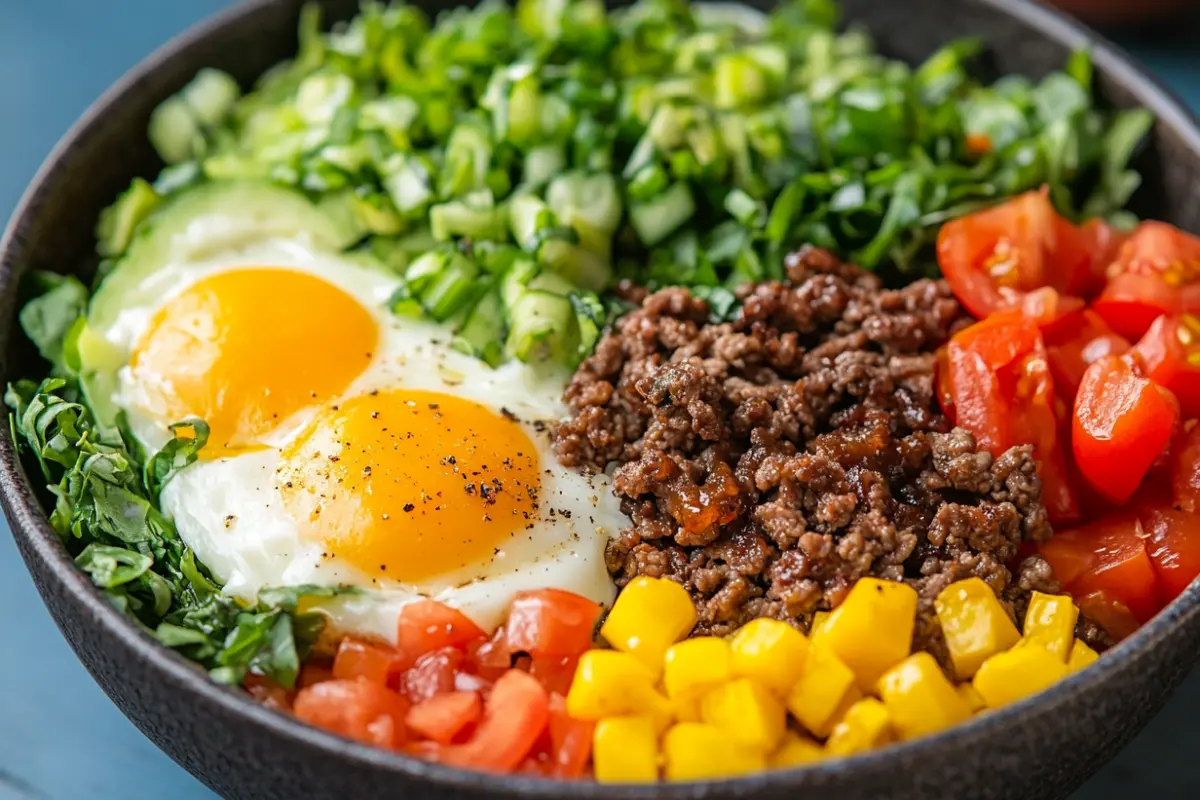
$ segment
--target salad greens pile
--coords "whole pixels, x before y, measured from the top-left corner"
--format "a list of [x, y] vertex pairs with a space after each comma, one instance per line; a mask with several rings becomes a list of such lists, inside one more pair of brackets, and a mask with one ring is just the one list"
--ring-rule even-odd
[[[304, 10], [296, 59], [273, 68], [246, 94], [229, 75], [206, 69], [154, 113], [148, 133], [167, 166], [153, 183], [138, 178], [101, 219], [97, 231], [102, 279], [172, 199], [203, 183], [256, 181], [293, 188], [337, 222], [348, 251], [394, 271], [403, 283], [391, 301], [394, 312], [432, 318], [454, 329], [459, 346], [494, 365], [508, 358], [577, 364], [621, 305], [606, 292], [623, 277], [647, 286], [685, 284], [707, 299], [717, 320], [736, 309], [735, 288], [748, 281], [782, 277], [784, 254], [809, 242], [901, 280], [931, 271], [928, 246], [941, 222], [1044, 184], [1058, 209], [1070, 217], [1101, 216], [1120, 223], [1140, 177], [1127, 164], [1152, 121], [1147, 111], [1102, 111], [1093, 106], [1091, 60], [1082, 51], [1039, 82], [1012, 75], [985, 86], [969, 70], [980, 42], [954, 41], [915, 67], [879, 55], [863, 30], [841, 30], [836, 0], [786, 0], [768, 16], [743, 6], [647, 0], [612, 11], [600, 0], [485, 0], [481, 5], [444, 12], [433, 22], [416, 6], [367, 2], [354, 20], [324, 33], [316, 6]], [[222, 594], [157, 507], [157, 494], [176, 471], [194, 461], [208, 431], [199, 419], [180, 422], [162, 452], [145, 455], [129, 432], [100, 425], [80, 395], [76, 341], [88, 307], [89, 290], [74, 278], [40, 274], [20, 322], [52, 368], [50, 379], [18, 382], [7, 389], [14, 438], [36, 461], [54, 499], [50, 523], [110, 600], [161, 639], [231, 683], [252, 669], [290, 687], [322, 618], [296, 611], [301, 596], [339, 591], [315, 586], [264, 592], [252, 608]]]
[[19, 380], [8, 387], [5, 396], [13, 439], [40, 471], [53, 500], [48, 520], [75, 557], [75, 562], [107, 596], [110, 602], [162, 642], [209, 669], [216, 681], [239, 685], [248, 669], [268, 676], [284, 687], [293, 687], [302, 661], [324, 626], [323, 614], [297, 613], [300, 600], [307, 596], [330, 596], [350, 590], [311, 586], [283, 587], [261, 591], [256, 605], [247, 606], [224, 594], [181, 539], [173, 523], [157, 507], [159, 493], [176, 472], [194, 462], [208, 438], [208, 425], [196, 418], [171, 425], [173, 437], [160, 451], [148, 456], [128, 431], [100, 426], [82, 399], [78, 384], [78, 356], [72, 348], [72, 331], [79, 329], [89, 292], [76, 278], [37, 272], [32, 277], [43, 293], [26, 303], [20, 314], [21, 327], [52, 366], [52, 376], [41, 381]]
[[463, 348], [487, 360], [553, 358], [572, 365], [589, 352], [606, 317], [599, 295], [619, 277], [647, 285], [689, 284], [711, 299], [718, 316], [734, 307], [732, 290], [744, 282], [781, 277], [784, 254], [803, 243], [825, 246], [871, 270], [883, 266], [900, 279], [933, 269], [928, 246], [941, 222], [1044, 184], [1067, 216], [1118, 216], [1140, 179], [1126, 164], [1153, 120], [1143, 110], [1104, 112], [1093, 107], [1091, 62], [1083, 51], [1038, 83], [1015, 75], [984, 86], [968, 70], [981, 42], [954, 41], [916, 67], [880, 56], [863, 30], [839, 32], [836, 0], [785, 0], [770, 16], [740, 5], [647, 0], [610, 12], [600, 0], [487, 0], [478, 6], [445, 12], [432, 24], [416, 6], [367, 3], [353, 21], [322, 34], [317, 7], [305, 9], [297, 58], [270, 71], [244, 97], [231, 77], [208, 69], [155, 113], [149, 134], [169, 167], [153, 185], [138, 182], [107, 216], [101, 231], [104, 255], [119, 255], [136, 223], [164, 196], [204, 180], [255, 179], [296, 187], [349, 227], [353, 244], [385, 261], [408, 281], [394, 301], [398, 313], [427, 315], [456, 329]]

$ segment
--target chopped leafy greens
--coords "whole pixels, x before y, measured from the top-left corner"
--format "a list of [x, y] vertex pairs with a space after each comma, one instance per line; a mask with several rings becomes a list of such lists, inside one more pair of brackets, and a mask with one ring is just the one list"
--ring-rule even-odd
[[455, 329], [461, 347], [494, 364], [508, 357], [576, 362], [587, 353], [589, 319], [565, 298], [604, 290], [621, 277], [652, 286], [673, 284], [734, 289], [742, 282], [782, 276], [784, 254], [804, 242], [825, 246], [865, 266], [901, 278], [936, 270], [928, 246], [941, 222], [1044, 184], [1063, 213], [1128, 220], [1122, 208], [1140, 181], [1127, 164], [1152, 121], [1146, 111], [1102, 111], [1093, 106], [1091, 57], [1083, 50], [1039, 82], [1011, 75], [988, 87], [972, 76], [971, 64], [983, 45], [974, 38], [952, 42], [915, 67], [879, 55], [862, 29], [840, 30], [837, 0], [785, 0], [768, 16], [747, 7], [652, 0], [609, 11], [601, 0], [487, 0], [429, 18], [416, 6], [367, 2], [354, 20], [323, 33], [317, 7], [305, 9], [297, 58], [270, 71], [244, 97], [229, 78], [208, 69], [156, 112], [151, 137], [169, 166], [154, 187], [135, 184], [105, 218], [106, 255], [131, 236], [127, 224], [165, 195], [203, 180], [248, 179], [272, 181], [302, 190], [356, 234], [364, 250], [386, 262], [409, 281], [393, 303], [398, 313], [426, 315]]
[[315, 612], [302, 613], [299, 607], [302, 597], [326, 597], [350, 590], [310, 586], [264, 589], [255, 605], [247, 607], [221, 592], [216, 582], [200, 567], [168, 518], [157, 508], [158, 493], [178, 470], [193, 462], [208, 438], [208, 426], [198, 419], [172, 424], [173, 438], [141, 466], [132, 441], [118, 430], [100, 428], [83, 402], [71, 371], [63, 362], [62, 338], [86, 305], [87, 291], [75, 279], [38, 275], [34, 282], [47, 292], [28, 302], [20, 318], [26, 333], [52, 361], [54, 376], [37, 383], [23, 379], [9, 386], [5, 398], [15, 443], [37, 464], [53, 502], [49, 521], [81, 568], [115, 605], [166, 645], [203, 664], [217, 680], [239, 684], [248, 669], [261, 673], [286, 687], [293, 686], [302, 659], [320, 633], [325, 617]]

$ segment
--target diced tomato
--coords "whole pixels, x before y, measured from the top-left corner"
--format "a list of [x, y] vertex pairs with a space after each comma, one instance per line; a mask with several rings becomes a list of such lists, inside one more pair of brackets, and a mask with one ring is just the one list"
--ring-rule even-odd
[[1128, 357], [1109, 356], [1094, 363], [1085, 373], [1075, 400], [1072, 439], [1075, 460], [1083, 476], [1094, 489], [1112, 502], [1122, 504], [1134, 494], [1146, 473], [1168, 446], [1179, 422], [1179, 406], [1173, 395], [1152, 381], [1138, 374]]
[[1066, 330], [1076, 326], [1085, 306], [1084, 302], [1079, 298], [1060, 294], [1057, 290], [1047, 286], [1036, 289], [1024, 295], [1019, 306], [1021, 313], [1038, 327], [1046, 341]]
[[1041, 335], [1036, 325], [1016, 309], [995, 314], [955, 335], [947, 346], [948, 387], [953, 397], [954, 421], [974, 434], [979, 446], [997, 457], [1014, 445], [1033, 444], [1035, 457], [1039, 462], [1043, 485], [1043, 500], [1052, 522], [1059, 524], [1077, 521], [1081, 514], [1068, 477], [1064, 448], [1059, 439], [1056, 399]]
[[533, 657], [528, 669], [529, 673], [539, 680], [548, 691], [561, 693], [565, 695], [569, 689], [573, 679], [579, 659], [579, 655], [561, 657], [549, 656]]
[[414, 705], [410, 709], [405, 719], [408, 731], [442, 744], [449, 744], [461, 733], [479, 720], [483, 712], [483, 703], [478, 693], [457, 691], [436, 695]]
[[490, 640], [474, 640], [466, 645], [466, 651], [470, 671], [489, 681], [493, 681], [497, 679], [513, 666], [514, 653], [507, 641], [505, 627], [501, 625]]
[[1156, 383], [1171, 391], [1179, 402], [1183, 415], [1190, 418], [1200, 416], [1200, 319], [1190, 313], [1158, 317], [1132, 350], [1144, 374]]
[[1081, 295], [1094, 285], [1098, 262], [1106, 257], [1111, 233], [1099, 221], [1081, 230], [1059, 216], [1050, 203], [1047, 188], [1026, 193], [994, 207], [948, 222], [941, 227], [937, 242], [937, 257], [941, 269], [961, 303], [975, 316], [982, 319], [999, 310], [1019, 304], [1024, 293], [1048, 286], [1065, 295]]
[[462, 652], [452, 647], [443, 647], [419, 656], [415, 664], [401, 675], [399, 681], [400, 692], [413, 703], [419, 703], [438, 694], [456, 691], [456, 673], [464, 657]]
[[1127, 606], [1104, 591], [1097, 591], [1074, 598], [1081, 614], [1094, 621], [1118, 642], [1133, 634], [1141, 624]]
[[535, 658], [559, 658], [576, 656], [589, 648], [593, 641], [595, 624], [602, 608], [593, 601], [573, 593], [557, 589], [542, 589], [518, 593], [512, 601], [505, 629], [508, 646], [514, 651], [528, 653]]
[[1191, 424], [1174, 444], [1173, 456], [1170, 472], [1172, 503], [1181, 510], [1191, 513], [1200, 512], [1200, 424]]
[[1083, 241], [1083, 250], [1091, 254], [1089, 274], [1070, 287], [1069, 293], [1092, 299], [1102, 291], [1107, 277], [1107, 271], [1116, 258], [1121, 248], [1128, 237], [1110, 226], [1102, 219], [1092, 218], [1083, 223], [1078, 229]]
[[423, 654], [446, 647], [462, 648], [473, 641], [487, 638], [484, 632], [473, 622], [460, 612], [435, 600], [422, 599], [404, 606], [400, 612], [397, 635], [397, 647], [410, 664]]
[[333, 676], [331, 666], [315, 663], [310, 660], [302, 665], [297, 681], [297, 688], [303, 688], [327, 681], [332, 680]]
[[408, 703], [398, 694], [382, 686], [364, 679], [348, 680], [336, 679], [315, 684], [300, 690], [296, 697], [293, 709], [297, 717], [311, 724], [360, 741], [386, 748], [392, 748], [403, 744], [406, 738], [404, 719], [408, 710]]
[[549, 731], [551, 746], [551, 776], [561, 778], [576, 778], [583, 775], [590, 757], [595, 722], [576, 719], [567, 714], [564, 694], [551, 693], [549, 703]]
[[248, 672], [243, 681], [243, 687], [248, 694], [261, 704], [269, 708], [280, 711], [290, 711], [292, 706], [293, 694], [266, 676]]
[[1119, 512], [1096, 520], [1082, 527], [1058, 533], [1039, 546], [1039, 550], [1054, 569], [1055, 574], [1067, 590], [1077, 597], [1100, 591], [1126, 606], [1140, 622], [1147, 620], [1161, 607], [1156, 574], [1143, 541], [1145, 534], [1137, 515], [1130, 512]]
[[1100, 316], [1093, 311], [1085, 309], [1077, 315], [1073, 315], [1063, 324], [1058, 326], [1053, 332], [1044, 334], [1048, 360], [1058, 395], [1071, 404], [1086, 369], [1093, 363], [1107, 355], [1121, 355], [1130, 349], [1129, 342], [1114, 332]]
[[1170, 508], [1161, 508], [1142, 515], [1143, 525], [1148, 536], [1146, 546], [1159, 580], [1164, 600], [1169, 602], [1183, 592], [1200, 573], [1200, 521], [1193, 514]]
[[520, 765], [546, 727], [549, 716], [549, 699], [546, 691], [535, 678], [519, 670], [511, 670], [497, 680], [485, 704], [484, 715], [468, 741], [442, 748], [437, 759], [449, 765], [499, 772], [510, 772]]
[[404, 661], [400, 653], [391, 647], [348, 637], [340, 642], [333, 664], [332, 673], [335, 679], [350, 680], [361, 677], [378, 684], [395, 688], [400, 674], [404, 666]]
[[1148, 221], [1142, 223], [1121, 247], [1115, 261], [1109, 269], [1108, 282], [1093, 307], [1116, 332], [1131, 340], [1140, 338], [1159, 315], [1186, 312], [1200, 312], [1200, 239], [1162, 222]]

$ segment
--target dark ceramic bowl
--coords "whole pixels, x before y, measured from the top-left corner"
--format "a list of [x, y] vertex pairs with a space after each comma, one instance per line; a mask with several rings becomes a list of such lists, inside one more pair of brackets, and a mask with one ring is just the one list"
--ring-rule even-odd
[[[936, 736], [855, 758], [725, 782], [624, 788], [483, 775], [439, 767], [339, 739], [257, 705], [239, 692], [213, 684], [185, 660], [151, 640], [105, 602], [73, 564], [50, 527], [7, 434], [0, 438], [0, 496], [20, 550], [48, 607], [77, 654], [105, 691], [148, 737], [195, 776], [226, 797], [281, 798], [555, 798], [789, 798], [1050, 798], [1064, 796], [1107, 760], [1149, 720], [1196, 661], [1200, 648], [1200, 580], [1140, 631], [1091, 667], [1038, 696]], [[50, 156], [23, 199], [0, 243], [0, 350], [4, 380], [30, 373], [36, 362], [14, 323], [18, 279], [30, 268], [69, 269], [88, 277], [95, 268], [93, 226], [98, 214], [136, 175], [151, 176], [161, 167], [145, 137], [149, 112], [204, 66], [220, 67], [246, 83], [293, 52], [300, 0], [260, 0], [238, 6], [189, 32], [150, 57], [96, 103]], [[1138, 165], [1146, 178], [1134, 210], [1200, 231], [1200, 131], [1180, 105], [1120, 52], [1060, 15], [1022, 0], [845, 0], [847, 16], [868, 26], [886, 52], [916, 62], [953, 37], [978, 34], [991, 43], [999, 70], [1037, 76], [1062, 64], [1069, 50], [1092, 43], [1101, 93], [1114, 106], [1147, 106], [1158, 115], [1152, 143]], [[354, 12], [358, 0], [324, 0], [328, 18], [345, 19]], [[446, 0], [425, 0], [428, 7], [448, 6]]]

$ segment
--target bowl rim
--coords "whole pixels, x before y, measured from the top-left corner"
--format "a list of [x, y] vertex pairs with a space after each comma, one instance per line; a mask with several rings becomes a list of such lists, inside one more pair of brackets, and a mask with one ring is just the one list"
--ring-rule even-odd
[[[574, 796], [607, 800], [696, 799], [722, 789], [743, 797], [778, 786], [824, 786], [853, 770], [869, 767], [884, 768], [932, 756], [951, 740], [964, 747], [988, 740], [1020, 718], [1058, 714], [1079, 691], [1095, 687], [1149, 655], [1180, 626], [1200, 616], [1200, 578], [1151, 620], [1089, 668], [1068, 676], [1047, 690], [938, 733], [849, 757], [831, 759], [796, 768], [775, 769], [731, 779], [638, 785], [572, 782], [518, 775], [499, 775], [448, 767], [361, 743], [302, 723], [293, 716], [266, 708], [238, 689], [214, 683], [197, 665], [155, 640], [104, 599], [99, 590], [78, 570], [50, 524], [9, 434], [0, 435], [0, 496], [14, 539], [20, 537], [75, 604], [89, 606], [104, 635], [114, 637], [177, 686], [193, 692], [241, 722], [264, 728], [283, 740], [320, 749], [360, 766], [389, 771], [443, 790], [489, 791], [495, 796], [557, 799], [566, 784]], [[0, 296], [14, 306], [16, 265], [24, 256], [20, 232], [26, 220], [37, 215], [53, 181], [56, 165], [98, 126], [138, 83], [182, 51], [226, 30], [271, 5], [300, 0], [246, 0], [195, 23], [153, 51], [98, 97], [52, 148], [17, 204], [0, 239]], [[1200, 123], [1180, 99], [1121, 48], [1059, 10], [1028, 0], [970, 0], [997, 13], [1009, 16], [1069, 48], [1090, 47], [1097, 70], [1111, 77], [1155, 112], [1157, 122], [1182, 139], [1188, 149], [1200, 155]]]

